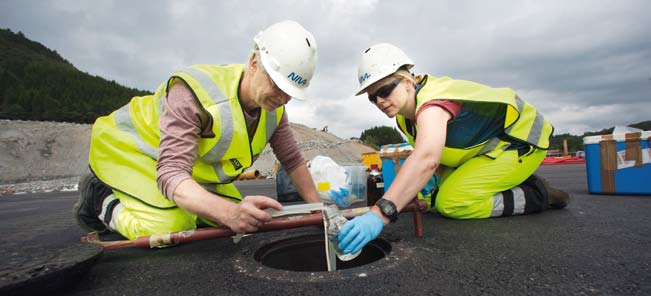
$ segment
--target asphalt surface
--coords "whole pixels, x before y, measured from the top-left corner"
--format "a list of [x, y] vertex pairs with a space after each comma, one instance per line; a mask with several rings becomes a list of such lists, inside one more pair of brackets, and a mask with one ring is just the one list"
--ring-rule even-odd
[[[302, 235], [316, 235], [323, 231], [316, 226], [257, 234], [246, 237], [237, 245], [227, 238], [209, 240], [163, 249], [128, 249], [102, 252], [78, 243], [83, 232], [75, 223], [70, 211], [77, 198], [76, 192], [29, 194], [0, 197], [0, 290], [5, 295], [16, 293], [52, 293], [48, 288], [65, 295], [234, 295], [342, 295], [524, 295], [651, 295], [651, 196], [613, 196], [588, 194], [584, 165], [556, 165], [540, 167], [539, 174], [546, 177], [553, 185], [573, 194], [571, 203], [565, 210], [552, 210], [533, 215], [481, 220], [450, 220], [436, 214], [424, 214], [424, 238], [414, 237], [411, 214], [402, 214], [398, 222], [385, 227], [380, 237], [391, 245], [391, 252], [384, 258], [365, 265], [333, 272], [299, 272], [275, 269], [260, 264], [254, 258], [255, 251], [270, 243]], [[275, 195], [274, 181], [242, 181], [238, 187], [245, 193]], [[74, 258], [81, 264], [75, 265], [64, 258]]]

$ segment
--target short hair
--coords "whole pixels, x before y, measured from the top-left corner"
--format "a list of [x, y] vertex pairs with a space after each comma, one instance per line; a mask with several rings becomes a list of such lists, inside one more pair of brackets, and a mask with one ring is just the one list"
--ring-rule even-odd
[[249, 56], [249, 60], [254, 55], [256, 55], [256, 59], [258, 62], [260, 66], [259, 67], [263, 72], [267, 72], [263, 64], [262, 63], [260, 54], [260, 50], [257, 44], [254, 44], [254, 46]]

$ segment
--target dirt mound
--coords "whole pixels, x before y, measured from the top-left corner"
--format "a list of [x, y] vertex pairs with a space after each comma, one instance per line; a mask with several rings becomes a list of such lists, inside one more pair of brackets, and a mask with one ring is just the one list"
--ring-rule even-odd
[[[4, 184], [75, 177], [81, 175], [87, 170], [90, 139], [91, 125], [51, 122], [16, 121], [0, 120], [0, 177], [0, 184]], [[295, 134], [300, 148], [305, 158], [309, 160], [318, 155], [329, 156], [341, 165], [361, 164], [361, 153], [375, 151], [371, 148], [359, 142], [341, 139], [332, 134], [307, 127], [303, 125], [291, 123], [291, 127]], [[252, 168], [258, 169], [264, 175], [272, 175], [276, 158], [271, 149], [267, 146]]]
[[[310, 160], [318, 155], [328, 156], [341, 165], [357, 165], [361, 164], [361, 153], [376, 151], [374, 149], [355, 140], [344, 140], [332, 134], [314, 129], [300, 124], [289, 123], [297, 139], [299, 148], [306, 160]], [[252, 168], [258, 169], [264, 175], [272, 175], [274, 164], [277, 160], [270, 147], [267, 146], [257, 161], [253, 164]]]
[[0, 120], [0, 174], [0, 184], [13, 183], [40, 180], [48, 180], [78, 176], [86, 170], [89, 150], [91, 125], [65, 123], [20, 121], [14, 121]]

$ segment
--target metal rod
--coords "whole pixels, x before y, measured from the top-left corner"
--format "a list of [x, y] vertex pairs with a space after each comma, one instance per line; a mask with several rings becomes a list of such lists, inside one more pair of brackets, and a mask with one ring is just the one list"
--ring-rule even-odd
[[[101, 241], [97, 233], [92, 232], [81, 238], [82, 242], [97, 244], [103, 246], [105, 250], [113, 250], [133, 247], [144, 248], [152, 248], [185, 243], [200, 240], [232, 236], [236, 234], [229, 228], [225, 226], [217, 227], [201, 228], [193, 230], [147, 236], [140, 237], [134, 240], [108, 241]], [[259, 227], [257, 232], [264, 232], [283, 229], [288, 229], [314, 225], [323, 225], [323, 220], [321, 212], [297, 216], [291, 216], [275, 218]], [[405, 207], [401, 212], [422, 212], [427, 208], [426, 201], [414, 200]], [[369, 211], [368, 207], [357, 208], [342, 210], [342, 214], [348, 218], [353, 218]], [[419, 227], [422, 235], [422, 221], [414, 220], [417, 236]]]

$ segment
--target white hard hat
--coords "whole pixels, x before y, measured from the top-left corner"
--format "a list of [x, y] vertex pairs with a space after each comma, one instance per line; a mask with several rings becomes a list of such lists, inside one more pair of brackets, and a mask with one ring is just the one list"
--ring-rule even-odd
[[261, 61], [264, 67], [276, 85], [283, 91], [292, 97], [303, 101], [307, 97], [305, 92], [313, 76], [317, 59], [317, 45], [313, 35], [296, 22], [287, 20], [272, 25], [259, 33], [254, 37], [254, 41], [259, 49]]
[[393, 73], [403, 66], [407, 65], [408, 70], [414, 66], [413, 62], [402, 50], [395, 46], [387, 43], [380, 43], [370, 47], [363, 52], [358, 67], [358, 80], [360, 85], [360, 89], [355, 95], [359, 95], [366, 92], [366, 88], [372, 84]]

